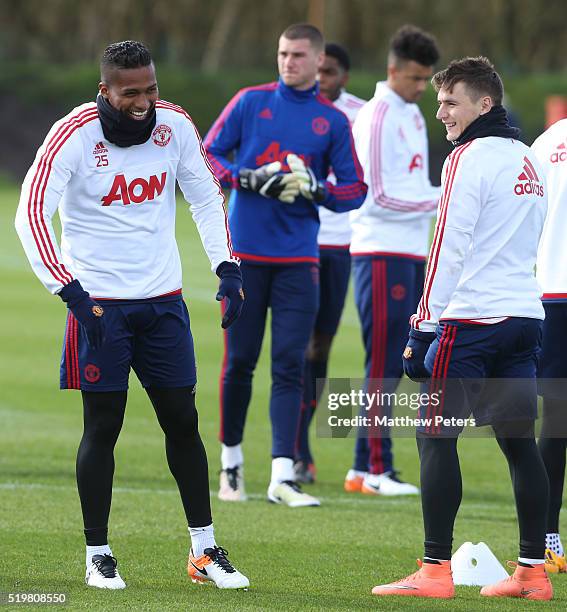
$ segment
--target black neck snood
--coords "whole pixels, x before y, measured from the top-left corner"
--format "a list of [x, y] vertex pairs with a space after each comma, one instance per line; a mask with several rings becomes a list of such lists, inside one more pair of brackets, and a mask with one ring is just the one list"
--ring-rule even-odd
[[507, 113], [503, 106], [498, 105], [491, 108], [489, 112], [480, 116], [470, 124], [462, 133], [457, 140], [452, 141], [453, 145], [459, 146], [473, 139], [478, 138], [493, 136], [506, 138], [519, 139], [520, 130], [509, 125]]
[[99, 116], [105, 138], [110, 142], [120, 147], [127, 147], [145, 143], [150, 137], [156, 123], [156, 115], [155, 106], [153, 106], [147, 118], [143, 120], [137, 120], [133, 119], [126, 114], [112, 107], [108, 100], [99, 94], [96, 99]]

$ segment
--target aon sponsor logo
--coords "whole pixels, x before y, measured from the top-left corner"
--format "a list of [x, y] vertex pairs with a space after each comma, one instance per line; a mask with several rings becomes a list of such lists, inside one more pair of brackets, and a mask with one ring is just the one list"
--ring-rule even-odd
[[[282, 165], [281, 170], [285, 172], [289, 171], [286, 160], [288, 154], [293, 153], [293, 151], [285, 149], [282, 149], [280, 143], [276, 141], [272, 141], [265, 149], [265, 150], [256, 157], [256, 163], [258, 167], [270, 163], [279, 161]], [[297, 155], [309, 166], [311, 162], [311, 156], [301, 154]]]
[[151, 201], [161, 194], [165, 186], [167, 173], [163, 172], [160, 177], [153, 175], [147, 180], [143, 178], [135, 178], [127, 184], [124, 174], [120, 174], [115, 176], [113, 183], [108, 194], [101, 198], [102, 206], [108, 206], [117, 201], [121, 201], [123, 205], [128, 205], [131, 203], [140, 204], [146, 201]]

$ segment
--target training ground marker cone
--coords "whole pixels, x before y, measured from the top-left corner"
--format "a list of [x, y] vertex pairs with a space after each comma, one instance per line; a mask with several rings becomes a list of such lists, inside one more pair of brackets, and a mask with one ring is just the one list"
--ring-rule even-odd
[[451, 561], [451, 566], [454, 584], [458, 585], [475, 586], [483, 586], [495, 583], [510, 576], [489, 548], [483, 541], [476, 544], [469, 542], [465, 542], [460, 547], [453, 555]]

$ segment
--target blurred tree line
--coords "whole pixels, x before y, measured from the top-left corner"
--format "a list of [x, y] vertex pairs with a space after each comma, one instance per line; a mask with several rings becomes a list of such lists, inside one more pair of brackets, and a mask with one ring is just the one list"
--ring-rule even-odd
[[369, 0], [96, 0], [1, 0], [2, 18], [0, 24], [0, 61], [95, 62], [108, 42], [132, 38], [146, 42], [159, 62], [181, 63], [213, 72], [219, 68], [270, 67], [274, 65], [276, 41], [282, 30], [291, 23], [310, 20], [323, 28], [326, 38], [343, 43], [350, 50], [354, 66], [359, 69], [382, 68], [388, 41], [393, 31], [404, 23], [413, 23], [434, 33], [440, 44], [443, 62], [465, 55], [485, 54], [492, 59], [500, 70], [507, 72], [561, 71], [567, 67], [565, 49], [566, 1], [559, 0]]

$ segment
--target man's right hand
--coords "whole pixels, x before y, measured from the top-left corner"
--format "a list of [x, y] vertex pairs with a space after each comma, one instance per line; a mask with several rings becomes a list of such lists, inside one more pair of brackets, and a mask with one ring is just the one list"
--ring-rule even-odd
[[299, 182], [293, 173], [277, 174], [281, 169], [281, 162], [273, 162], [255, 169], [241, 168], [239, 172], [239, 185], [241, 189], [256, 192], [267, 198], [274, 198], [287, 203], [293, 203], [300, 191], [299, 186]]
[[87, 340], [89, 347], [95, 350], [99, 349], [102, 345], [105, 339], [105, 329], [104, 310], [98, 303], [91, 299], [88, 293], [82, 287], [77, 279], [64, 286], [59, 293], [60, 296], [86, 333]]
[[425, 358], [431, 344], [435, 339], [436, 336], [434, 332], [425, 332], [411, 328], [409, 334], [408, 342], [402, 356], [403, 368], [406, 375], [412, 380], [416, 382], [423, 382], [430, 378], [431, 374], [427, 369], [425, 365]]

